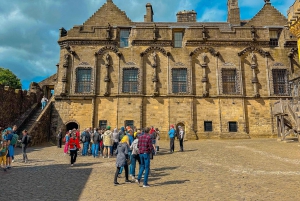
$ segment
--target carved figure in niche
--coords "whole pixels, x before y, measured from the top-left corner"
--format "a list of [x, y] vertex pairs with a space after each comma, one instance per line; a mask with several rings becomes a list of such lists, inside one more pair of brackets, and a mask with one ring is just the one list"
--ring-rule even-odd
[[254, 68], [257, 66], [256, 63], [257, 59], [255, 54], [254, 51], [252, 51], [250, 56], [251, 58], [251, 67], [255, 67]]
[[200, 63], [202, 67], [207, 67], [207, 56], [204, 52], [201, 56], [201, 63]]
[[64, 57], [64, 61], [63, 65], [64, 67], [68, 67], [69, 63], [69, 57], [70, 55], [69, 54], [65, 54]]
[[105, 60], [105, 64], [108, 68], [110, 66], [111, 62], [111, 58], [109, 54], [107, 54]]
[[153, 68], [157, 67], [157, 55], [155, 51], [151, 54], [150, 59], [150, 61]]

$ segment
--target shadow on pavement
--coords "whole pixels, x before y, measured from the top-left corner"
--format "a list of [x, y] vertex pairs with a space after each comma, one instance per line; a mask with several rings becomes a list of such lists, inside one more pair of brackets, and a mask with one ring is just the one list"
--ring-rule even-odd
[[[5, 195], [9, 195], [9, 200], [52, 200], [50, 201], [59, 200], [79, 200], [81, 194], [93, 169], [91, 166], [95, 163], [88, 163], [86, 164], [76, 164], [72, 167], [68, 164], [62, 164], [42, 166], [30, 166], [14, 167], [10, 170], [7, 170], [7, 173], [3, 172], [0, 176], [1, 176], [1, 183], [7, 184], [7, 188], [1, 188], [1, 194]], [[17, 191], [20, 193], [11, 193]], [[20, 194], [23, 195], [20, 198]]]
[[189, 182], [191, 180], [174, 180], [172, 181], [168, 181], [160, 183], [157, 183], [153, 185], [155, 186], [160, 186], [167, 185], [182, 184], [186, 182]]

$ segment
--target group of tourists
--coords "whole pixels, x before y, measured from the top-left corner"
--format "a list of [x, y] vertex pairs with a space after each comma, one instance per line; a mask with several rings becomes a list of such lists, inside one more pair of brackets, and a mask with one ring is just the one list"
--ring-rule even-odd
[[0, 165], [4, 171], [11, 168], [14, 161], [14, 149], [17, 145], [17, 143], [21, 143], [23, 158], [22, 162], [27, 163], [28, 159], [26, 150], [31, 141], [31, 137], [28, 135], [28, 131], [23, 129], [21, 139], [17, 133], [17, 126], [13, 126], [13, 128], [7, 127], [9, 128], [3, 129], [5, 128], [0, 127]]
[[[119, 185], [118, 180], [124, 169], [125, 171], [125, 183], [129, 183], [136, 182], [140, 184], [143, 173], [144, 175], [143, 187], [149, 187], [148, 181], [148, 177], [150, 169], [150, 161], [159, 150], [160, 132], [158, 128], [148, 127], [141, 129], [132, 128], [129, 126], [120, 128], [120, 131], [116, 127], [112, 132], [110, 126], [107, 126], [106, 129], [96, 128], [86, 128], [82, 133], [77, 129], [69, 130], [63, 138], [62, 130], [60, 130], [57, 136], [57, 146], [61, 149], [63, 141], [65, 143], [64, 150], [64, 155], [69, 154], [71, 157], [71, 167], [76, 162], [77, 154], [81, 152], [81, 156], [91, 156], [95, 158], [101, 157], [108, 158], [116, 156], [116, 170], [114, 178], [114, 185]], [[180, 147], [179, 151], [183, 151], [184, 129], [180, 126], [178, 126], [178, 133], [172, 124], [169, 131], [170, 145], [170, 153], [174, 153], [174, 145], [175, 137], [177, 137], [179, 141]], [[136, 173], [136, 164], [138, 161], [139, 167], [138, 175]]]

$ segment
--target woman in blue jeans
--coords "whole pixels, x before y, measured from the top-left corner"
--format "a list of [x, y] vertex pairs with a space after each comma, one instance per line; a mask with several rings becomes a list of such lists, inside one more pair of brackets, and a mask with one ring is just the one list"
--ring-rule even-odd
[[131, 151], [132, 149], [132, 154], [130, 159], [131, 161], [130, 175], [132, 176], [132, 180], [135, 180], [135, 174], [136, 162], [137, 160], [140, 165], [140, 160], [138, 146], [137, 147], [138, 143], [138, 138], [136, 138], [132, 143], [130, 147]]

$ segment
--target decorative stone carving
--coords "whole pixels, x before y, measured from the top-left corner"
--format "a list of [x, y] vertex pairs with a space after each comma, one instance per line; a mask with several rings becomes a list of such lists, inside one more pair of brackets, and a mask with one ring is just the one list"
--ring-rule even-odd
[[64, 47], [72, 45], [77, 46], [88, 46], [86, 45], [95, 46], [103, 46], [105, 45], [110, 46], [114, 46], [118, 45], [118, 43], [117, 41], [103, 40], [71, 40], [73, 41], [68, 41], [58, 42], [58, 44], [59, 44], [61, 48], [66, 48]]
[[150, 46], [152, 45], [165, 47], [168, 46], [173, 46], [173, 41], [171, 40], [133, 40], [132, 42], [132, 46]]
[[108, 26], [106, 30], [107, 34], [106, 38], [107, 40], [111, 40], [112, 37], [111, 32], [111, 26], [108, 22]]
[[69, 65], [69, 59], [70, 55], [69, 54], [65, 54], [64, 57], [63, 67], [66, 67], [66, 69]]
[[193, 51], [190, 53], [190, 56], [196, 55], [198, 52], [204, 52], [202, 51], [208, 52], [212, 55], [216, 57], [220, 55], [221, 54], [213, 49], [214, 48], [208, 47], [199, 47], [197, 48]]
[[109, 94], [109, 90], [108, 92], [109, 88], [110, 77], [109, 74], [109, 69], [111, 65], [111, 57], [108, 52], [105, 57], [106, 74], [104, 81], [105, 83], [105, 88], [106, 90], [104, 94], [106, 96], [110, 95]]
[[157, 55], [155, 51], [152, 51], [154, 52], [150, 55], [150, 59], [151, 65], [153, 69], [153, 74], [152, 78], [153, 86], [153, 95], [156, 96], [158, 95], [158, 91], [157, 84], [158, 80], [157, 69]]
[[146, 50], [141, 53], [141, 56], [143, 56], [149, 53], [150, 52], [154, 51], [158, 51], [161, 52], [164, 56], [168, 56], [171, 54], [164, 49], [164, 48], [156, 46], [150, 46], [152, 47], [148, 47]]
[[202, 37], [205, 42], [207, 39], [207, 31], [204, 25], [202, 25]]
[[156, 24], [154, 24], [153, 27], [153, 39], [155, 42], [158, 38], [158, 33], [159, 29], [156, 28]]
[[121, 57], [122, 55], [121, 51], [120, 53], [117, 47], [115, 46], [105, 46], [103, 47], [97, 52], [99, 56], [100, 55], [104, 54], [106, 51], [111, 51], [117, 54], [118, 57]]
[[251, 61], [252, 77], [252, 82], [254, 90], [254, 97], [258, 98], [259, 96], [260, 98], [260, 95], [258, 91], [258, 80], [256, 72], [257, 64], [257, 58], [253, 50], [250, 55]]
[[208, 65], [207, 62], [207, 57], [206, 53], [202, 53], [201, 55], [200, 64], [202, 68], [203, 71], [202, 80], [201, 80], [203, 84], [203, 97], [208, 97], [209, 93], [207, 87], [207, 81], [208, 83], [207, 74], [207, 70], [206, 70]]
[[251, 32], [252, 40], [255, 41], [256, 39], [256, 30], [252, 24], [251, 28]]
[[210, 46], [217, 47], [225, 47], [232, 46], [237, 47], [254, 46], [252, 45], [263, 47], [269, 48], [270, 46], [269, 41], [243, 41], [239, 42], [233, 41], [221, 41], [223, 42], [217, 41], [210, 41], [212, 40], [206, 41], [193, 40], [189, 40], [186, 42], [186, 46], [195, 46], [212, 47]]
[[261, 56], [266, 57], [270, 56], [270, 53], [268, 52], [253, 46], [249, 46], [251, 47], [248, 47], [244, 49], [240, 52], [239, 51], [238, 56], [242, 56], [246, 54], [248, 52], [252, 52], [254, 51], [260, 54]]

